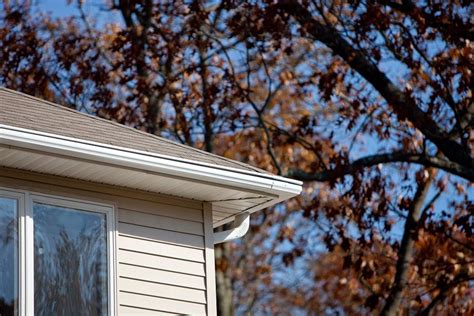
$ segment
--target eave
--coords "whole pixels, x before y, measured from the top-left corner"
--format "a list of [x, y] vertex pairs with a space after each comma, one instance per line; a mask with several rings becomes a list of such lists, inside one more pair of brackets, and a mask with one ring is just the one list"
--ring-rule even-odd
[[302, 182], [270, 174], [254, 172], [213, 165], [189, 160], [93, 142], [4, 125], [0, 125], [0, 166], [19, 169], [135, 189], [213, 203], [213, 222], [215, 228], [233, 220], [236, 215], [245, 212], [252, 213], [298, 195], [302, 188]]

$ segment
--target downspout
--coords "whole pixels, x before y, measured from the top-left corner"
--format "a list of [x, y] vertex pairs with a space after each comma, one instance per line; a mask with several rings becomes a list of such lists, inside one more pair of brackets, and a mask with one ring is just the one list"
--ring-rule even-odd
[[225, 231], [219, 232], [214, 232], [214, 244], [222, 243], [234, 240], [243, 237], [247, 232], [249, 228], [250, 224], [250, 214], [247, 212], [246, 212], [236, 215], [233, 224], [233, 228]]

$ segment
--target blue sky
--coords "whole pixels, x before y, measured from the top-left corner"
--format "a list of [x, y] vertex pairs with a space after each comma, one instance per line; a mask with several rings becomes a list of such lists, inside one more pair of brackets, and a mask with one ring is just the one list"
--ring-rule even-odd
[[[68, 5], [66, 1], [62, 0], [38, 0], [33, 3], [35, 3], [35, 7], [39, 8], [42, 11], [46, 11], [52, 13], [53, 16], [57, 17], [69, 15], [73, 14], [77, 14], [77, 10], [74, 4], [72, 4]], [[88, 3], [90, 2], [85, 2]]]
[[[77, 7], [77, 0], [72, 0], [70, 5], [66, 0], [38, 0], [34, 2], [35, 9], [38, 11], [51, 13], [52, 17], [75, 16], [79, 16], [79, 11]], [[120, 16], [118, 14], [114, 16], [110, 14], [110, 11], [106, 12], [105, 7], [106, 9], [105, 1], [101, 0], [85, 0], [83, 6], [84, 10], [88, 17], [90, 17], [97, 21], [99, 25], [103, 25], [108, 23], [117, 22], [121, 22]]]

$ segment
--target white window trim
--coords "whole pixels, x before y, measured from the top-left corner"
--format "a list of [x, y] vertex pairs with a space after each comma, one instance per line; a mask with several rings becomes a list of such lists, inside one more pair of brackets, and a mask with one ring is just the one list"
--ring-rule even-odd
[[112, 316], [116, 314], [116, 304], [117, 300], [116, 283], [117, 278], [116, 271], [116, 224], [115, 207], [111, 204], [98, 203], [89, 201], [65, 197], [22, 190], [16, 190], [0, 187], [0, 196], [18, 200], [19, 232], [19, 288], [19, 307], [18, 315], [23, 316], [34, 316], [34, 248], [33, 205], [35, 202], [86, 211], [105, 214], [106, 216], [107, 240], [108, 280], [108, 315]]
[[18, 275], [17, 285], [18, 291], [18, 315], [24, 315], [26, 306], [25, 301], [25, 275], [23, 267], [25, 266], [25, 245], [23, 236], [24, 228], [23, 230], [24, 225], [25, 213], [25, 195], [20, 192], [0, 187], [0, 196], [5, 198], [17, 200], [17, 208], [18, 222], [18, 255], [19, 259], [18, 262], [19, 266], [17, 267]]

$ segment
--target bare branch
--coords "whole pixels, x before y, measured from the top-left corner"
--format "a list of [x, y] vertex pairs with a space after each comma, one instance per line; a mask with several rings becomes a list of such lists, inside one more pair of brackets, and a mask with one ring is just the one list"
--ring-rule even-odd
[[309, 173], [299, 170], [293, 170], [289, 172], [289, 176], [304, 181], [330, 181], [344, 176], [345, 175], [352, 174], [364, 168], [373, 166], [378, 164], [402, 162], [406, 162], [418, 164], [428, 167], [434, 167], [459, 176], [472, 182], [474, 181], [474, 169], [470, 169], [456, 163], [440, 158], [417, 153], [409, 153], [401, 151], [389, 153], [372, 155], [358, 159], [349, 164], [340, 166], [334, 169], [313, 173]]

